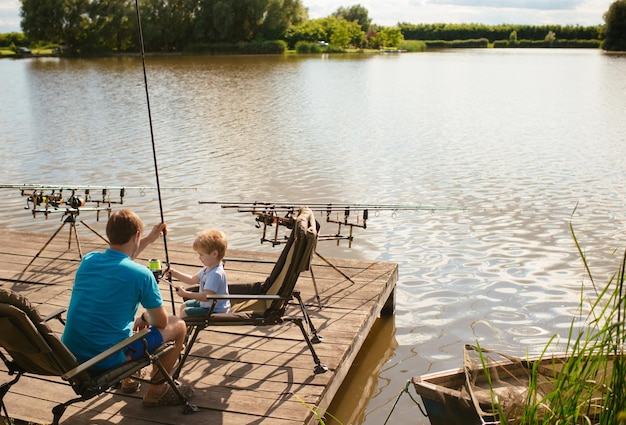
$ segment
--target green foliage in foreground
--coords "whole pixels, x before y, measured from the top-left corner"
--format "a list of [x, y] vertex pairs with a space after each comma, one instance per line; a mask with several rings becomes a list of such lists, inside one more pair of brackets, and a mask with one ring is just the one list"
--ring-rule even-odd
[[[626, 339], [626, 294], [624, 285], [626, 281], [626, 252], [624, 253], [619, 269], [610, 279], [607, 285], [599, 290], [594, 281], [585, 257], [572, 228], [572, 234], [593, 288], [590, 295], [590, 288], [581, 287], [580, 315], [572, 319], [566, 343], [567, 359], [552, 382], [552, 389], [547, 394], [538, 388], [540, 380], [538, 367], [534, 366], [529, 371], [529, 386], [525, 405], [512, 418], [508, 418], [499, 405], [494, 405], [494, 410], [499, 411], [500, 423], [514, 423], [518, 425], [594, 424], [603, 425], [615, 425], [622, 424], [626, 415], [626, 356], [624, 352], [624, 343]], [[543, 350], [547, 353], [552, 341], [557, 339], [556, 334]], [[576, 324], [584, 319], [585, 324], [581, 329]]]

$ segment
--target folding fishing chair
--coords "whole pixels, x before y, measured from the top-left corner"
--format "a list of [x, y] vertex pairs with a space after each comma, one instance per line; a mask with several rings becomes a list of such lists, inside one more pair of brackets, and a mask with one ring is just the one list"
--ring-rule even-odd
[[16, 383], [23, 374], [58, 376], [69, 383], [78, 397], [57, 405], [52, 409], [53, 417], [53, 424], [57, 424], [68, 406], [79, 401], [85, 401], [103, 393], [134, 373], [151, 364], [156, 365], [164, 378], [158, 383], [167, 381], [174, 391], [183, 405], [185, 414], [194, 412], [198, 409], [189, 403], [179, 390], [161, 363], [160, 357], [174, 347], [173, 342], [165, 343], [151, 353], [146, 350], [141, 359], [123, 364], [110, 370], [99, 372], [91, 371], [91, 367], [111, 355], [118, 352], [136, 340], [144, 338], [150, 330], [144, 329], [86, 362], [79, 364], [77, 360], [46, 323], [52, 319], [57, 319], [64, 324], [63, 314], [64, 308], [44, 318], [39, 313], [26, 298], [8, 289], [0, 288], [0, 345], [7, 355], [0, 351], [0, 357], [4, 362], [10, 376], [16, 375], [11, 381], [3, 383], [0, 387], [0, 405], [8, 421], [9, 416], [3, 400], [12, 385]]
[[[314, 374], [325, 373], [329, 369], [322, 364], [312, 344], [323, 341], [313, 325], [299, 291], [294, 289], [300, 273], [309, 269], [312, 256], [315, 251], [319, 226], [312, 211], [306, 207], [302, 207], [296, 217], [292, 231], [279, 258], [269, 276], [263, 283], [239, 284], [229, 285], [229, 295], [211, 295], [206, 297], [212, 304], [206, 316], [191, 316], [184, 319], [187, 323], [188, 337], [186, 348], [173, 375], [174, 379], [177, 378], [201, 330], [211, 326], [270, 326], [288, 322], [295, 323], [300, 329], [315, 363]], [[288, 302], [293, 299], [298, 302], [303, 317], [286, 317], [285, 312]], [[231, 303], [231, 313], [212, 313], [217, 303], [220, 299], [229, 299]], [[312, 335], [310, 338], [305, 328], [305, 321]]]

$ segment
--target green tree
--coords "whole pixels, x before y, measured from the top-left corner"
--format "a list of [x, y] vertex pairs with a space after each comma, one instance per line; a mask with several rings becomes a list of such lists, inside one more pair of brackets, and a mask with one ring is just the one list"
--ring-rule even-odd
[[348, 8], [344, 7], [340, 7], [331, 15], [339, 19], [343, 18], [348, 22], [357, 22], [361, 28], [362, 31], [367, 32], [372, 20], [368, 17], [369, 11], [363, 6], [359, 4], [352, 6]]
[[379, 30], [377, 35], [378, 43], [381, 48], [392, 47], [398, 47], [404, 39], [403, 35], [399, 27], [384, 27]]
[[234, 13], [231, 1], [229, 0], [222, 0], [214, 3], [213, 8], [214, 24], [218, 40], [223, 41], [230, 40], [233, 38], [234, 30]]
[[90, 17], [90, 0], [22, 0], [21, 14], [22, 18], [21, 25], [24, 32], [32, 41], [43, 41], [61, 44], [66, 52], [73, 53], [90, 50], [99, 43], [97, 32]]
[[197, 4], [191, 0], [170, 0], [166, 2], [159, 0], [141, 0], [140, 5], [143, 35], [145, 46], [147, 51], [179, 51], [193, 40], [194, 27], [193, 11]]
[[136, 14], [134, 2], [131, 0], [93, 0], [90, 6], [90, 17], [91, 21], [90, 30], [96, 33], [99, 46], [108, 50], [123, 51], [136, 44]]
[[293, 26], [286, 31], [285, 38], [290, 48], [294, 48], [295, 44], [301, 41], [314, 42], [325, 40], [329, 40], [329, 35], [328, 30], [324, 24], [324, 19], [320, 19], [308, 20], [299, 25]]
[[346, 47], [350, 44], [351, 36], [348, 27], [348, 22], [342, 19], [340, 20], [335, 18], [332, 25], [329, 38], [330, 44], [335, 46], [342, 47]]
[[266, 11], [266, 6], [269, 0], [229, 0], [232, 6], [233, 14], [233, 31], [230, 41], [250, 41], [256, 38], [261, 28], [264, 15]]
[[34, 41], [49, 41], [59, 43], [63, 41], [64, 26], [65, 20], [65, 4], [64, 0], [23, 0], [20, 11], [21, 19], [21, 27], [26, 36]]
[[340, 20], [333, 16], [332, 16], [327, 18], [323, 18], [323, 22], [325, 23], [329, 37], [330, 44], [336, 46], [343, 48], [350, 46], [361, 47], [365, 41], [365, 32], [362, 30], [360, 25], [355, 21], [351, 21], [349, 22], [342, 18]]
[[297, 43], [302, 41], [309, 42], [328, 41], [333, 45], [339, 47], [356, 46], [361, 47], [365, 42], [365, 33], [356, 22], [349, 22], [342, 18], [340, 19], [330, 15], [329, 17], [306, 21], [301, 24], [289, 28], [285, 35], [285, 40], [292, 49]]
[[287, 30], [291, 27], [305, 22], [308, 18], [308, 11], [303, 5], [301, 0], [269, 0], [267, 7], [267, 12], [265, 15], [262, 26], [262, 35], [265, 40], [275, 40], [284, 38]]
[[626, 0], [617, 0], [610, 6], [608, 11], [604, 15], [605, 24], [604, 33], [604, 39], [602, 43], [602, 49], [609, 51], [626, 51]]
[[216, 35], [215, 28], [213, 24], [214, 20], [213, 0], [197, 0], [197, 9], [195, 15], [195, 19], [192, 28], [193, 40], [198, 42], [205, 43], [216, 40]]
[[188, 0], [169, 0], [166, 4], [166, 13], [160, 21], [165, 32], [165, 36], [167, 43], [168, 50], [175, 51], [182, 50], [186, 44], [190, 41], [192, 37], [193, 19], [195, 2]]
[[89, 0], [65, 0], [65, 17], [62, 38], [65, 49], [70, 53], [76, 53], [96, 44], [94, 37], [94, 32], [90, 31], [89, 6]]

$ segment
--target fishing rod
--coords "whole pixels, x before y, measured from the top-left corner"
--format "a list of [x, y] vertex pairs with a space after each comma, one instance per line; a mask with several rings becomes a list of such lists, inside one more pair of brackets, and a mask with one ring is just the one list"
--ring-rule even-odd
[[211, 201], [199, 201], [200, 204], [207, 204], [220, 205], [224, 208], [238, 208], [253, 207], [257, 206], [262, 207], [272, 207], [276, 208], [281, 207], [290, 209], [301, 204], [305, 204], [310, 208], [319, 208], [321, 207], [333, 209], [349, 207], [357, 210], [364, 209], [397, 210], [465, 210], [465, 208], [453, 207], [444, 207], [420, 205], [392, 204], [347, 203], [323, 202], [316, 203], [306, 202], [297, 203], [291, 202], [233, 202]]
[[[146, 98], [152, 148], [155, 176], [157, 188], [159, 208], [160, 213], [161, 223], [165, 222], [164, 217], [160, 183], [156, 150], [151, 111], [145, 57], [145, 47], [142, 28], [140, 11], [139, 7], [138, 0], [135, 0], [136, 15], [137, 19], [143, 72], [144, 83]], [[169, 257], [166, 235], [164, 231], [163, 239], [166, 265], [170, 266]], [[174, 299], [174, 291], [171, 285], [167, 285], [169, 286], [172, 311], [174, 316], [176, 315], [176, 311]]]
[[[199, 201], [199, 204], [216, 205], [226, 209], [235, 209], [241, 213], [252, 213], [255, 217], [257, 229], [263, 227], [263, 232], [260, 243], [269, 242], [274, 246], [284, 242], [278, 235], [279, 225], [292, 229], [298, 211], [301, 205], [305, 205], [313, 211], [326, 216], [326, 222], [337, 225], [337, 233], [319, 236], [318, 240], [322, 241], [335, 240], [338, 245], [341, 240], [347, 240], [350, 249], [353, 238], [353, 228], [367, 229], [367, 222], [371, 211], [378, 215], [382, 211], [392, 211], [392, 217], [396, 218], [398, 211], [462, 211], [466, 208], [429, 206], [421, 205], [352, 203], [309, 203], [279, 202], [237, 202]], [[268, 227], [276, 226], [272, 236], [268, 236]], [[342, 227], [348, 227], [349, 231], [347, 235], [342, 234]]]
[[[149, 186], [122, 186], [100, 185], [85, 185], [63, 184], [0, 184], [0, 189], [40, 190], [72, 190], [76, 191], [105, 190], [110, 191], [133, 190], [144, 191], [154, 189], [157, 187]], [[164, 190], [198, 190], [198, 187], [191, 187], [160, 187]]]
[[[128, 190], [138, 190], [141, 196], [145, 196], [145, 191], [156, 188], [148, 186], [128, 186], [53, 184], [0, 184], [0, 189], [16, 189], [20, 191], [21, 196], [26, 197], [26, 205], [24, 209], [30, 209], [35, 218], [41, 213], [47, 218], [49, 214], [60, 212], [70, 213], [82, 211], [94, 211], [98, 213], [96, 218], [99, 222], [101, 211], [107, 211], [110, 215], [112, 204], [123, 204]], [[189, 187], [168, 187], [161, 189], [176, 190], [197, 190], [197, 188]], [[95, 207], [86, 207], [91, 204], [95, 204]]]
[[[58, 212], [71, 213], [78, 215], [80, 211], [97, 211], [97, 219], [99, 222], [101, 210], [110, 213], [112, 204], [124, 204], [125, 188], [119, 188], [119, 197], [115, 198], [116, 195], [110, 191], [112, 190], [93, 187], [80, 189], [79, 185], [71, 188], [72, 189], [56, 185], [15, 185], [10, 188], [19, 188], [21, 196], [26, 197], [26, 205], [23, 209], [30, 209], [35, 219], [41, 213], [47, 218], [49, 214]], [[2, 185], [0, 188], [6, 188], [10, 185]], [[89, 207], [88, 205], [96, 205]]]

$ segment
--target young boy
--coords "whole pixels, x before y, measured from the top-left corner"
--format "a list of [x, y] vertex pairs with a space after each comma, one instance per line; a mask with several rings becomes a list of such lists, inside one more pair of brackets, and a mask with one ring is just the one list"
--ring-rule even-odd
[[[228, 288], [226, 276], [222, 263], [227, 247], [227, 240], [223, 232], [216, 230], [209, 230], [198, 234], [193, 244], [193, 249], [198, 253], [200, 260], [204, 266], [196, 275], [187, 274], [171, 268], [169, 270], [170, 276], [186, 284], [200, 284], [199, 292], [186, 291], [182, 286], [175, 286], [177, 295], [188, 300], [181, 305], [180, 312], [180, 318], [196, 315], [207, 315], [212, 303], [206, 300], [206, 295], [228, 295]], [[230, 300], [219, 300], [216, 305], [214, 313], [230, 313]]]

